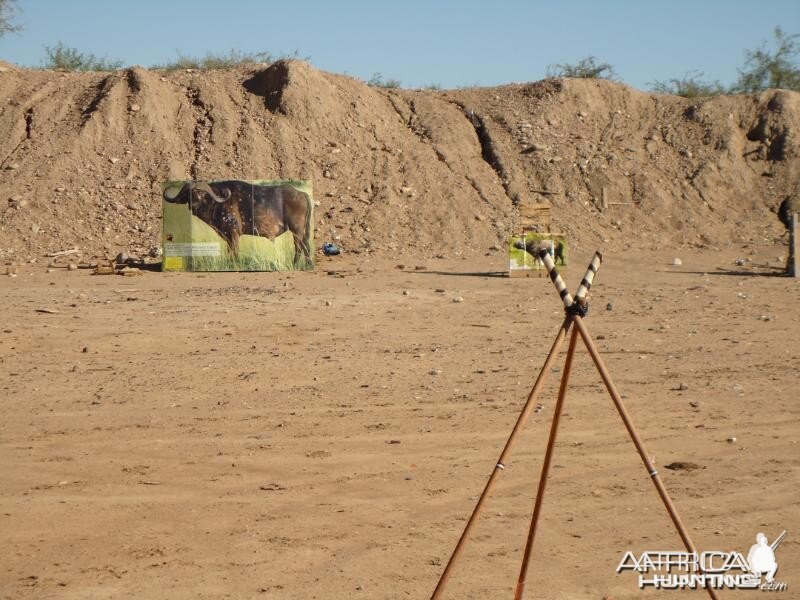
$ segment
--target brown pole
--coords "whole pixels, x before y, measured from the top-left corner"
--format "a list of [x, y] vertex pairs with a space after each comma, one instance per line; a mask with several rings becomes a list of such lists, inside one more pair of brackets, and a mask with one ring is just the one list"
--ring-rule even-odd
[[800, 233], [798, 229], [798, 213], [792, 213], [791, 218], [790, 237], [789, 241], [790, 245], [789, 254], [790, 252], [789, 269], [789, 276], [794, 277], [800, 277], [800, 273], [798, 270], [798, 263], [800, 259], [798, 256], [798, 233]]
[[563, 405], [566, 395], [578, 335], [577, 330], [573, 330], [571, 336], [565, 361], [564, 371], [562, 376], [545, 455], [542, 467], [532, 515], [531, 522], [515, 594], [515, 600], [521, 600], [523, 596], [525, 587], [530, 558], [542, 505], [559, 423]]
[[443, 593], [452, 570], [462, 551], [471, 531], [481, 512], [484, 504], [490, 495], [498, 475], [505, 467], [506, 462], [510, 456], [518, 433], [522, 430], [532, 410], [536, 398], [540, 392], [551, 370], [552, 363], [558, 354], [571, 325], [572, 318], [568, 316], [564, 321], [555, 339], [532, 389], [500, 456], [470, 517], [444, 570], [432, 595], [430, 600], [437, 600]]
[[[675, 507], [654, 466], [648, 456], [641, 440], [618, 392], [582, 319], [579, 315], [574, 315], [573, 321], [604, 383], [643, 462], [657, 490], [660, 497], [688, 552], [693, 553], [698, 552], [680, 518]], [[706, 587], [707, 592], [713, 600], [718, 600], [713, 588]]]

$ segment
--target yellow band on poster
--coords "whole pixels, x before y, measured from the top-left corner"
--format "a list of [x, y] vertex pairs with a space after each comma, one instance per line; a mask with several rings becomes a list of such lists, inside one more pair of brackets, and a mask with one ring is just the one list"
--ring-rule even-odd
[[178, 270], [182, 270], [184, 267], [183, 257], [177, 256], [168, 256], [164, 258], [164, 268], [168, 270], [172, 270], [173, 269]]

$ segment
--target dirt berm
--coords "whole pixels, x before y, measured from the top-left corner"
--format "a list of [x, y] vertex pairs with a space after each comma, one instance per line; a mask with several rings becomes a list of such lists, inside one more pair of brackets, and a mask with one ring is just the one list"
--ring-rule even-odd
[[136, 68], [110, 73], [69, 73], [11, 68], [0, 72], [0, 260], [15, 262], [76, 246], [86, 255], [143, 254], [160, 243], [160, 185], [164, 180], [190, 178], [309, 178], [315, 183], [317, 243], [336, 240], [346, 251], [456, 257], [502, 252], [502, 241], [515, 225], [519, 199], [552, 202], [555, 224], [577, 247], [723, 246], [732, 242], [774, 243], [783, 232], [774, 212], [782, 199], [797, 190], [800, 173], [800, 93], [774, 90], [759, 94], [692, 99], [644, 93], [618, 83], [601, 80], [551, 79], [533, 83], [446, 91], [417, 91], [373, 88], [354, 78], [322, 72], [298, 60], [228, 71], [161, 72]]

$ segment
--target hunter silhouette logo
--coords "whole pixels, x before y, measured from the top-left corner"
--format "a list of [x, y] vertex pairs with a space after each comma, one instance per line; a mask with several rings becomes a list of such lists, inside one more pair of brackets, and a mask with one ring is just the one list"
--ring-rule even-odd
[[775, 555], [776, 550], [787, 536], [787, 532], [783, 531], [770, 545], [765, 533], [757, 533], [755, 544], [751, 546], [746, 559], [741, 552], [707, 551], [701, 553], [680, 551], [645, 551], [638, 557], [631, 551], [627, 551], [616, 569], [617, 573], [624, 571], [636, 571], [639, 575], [639, 587], [643, 589], [649, 587], [656, 589], [694, 589], [699, 588], [760, 589], [766, 591], [784, 591], [788, 589], [787, 582], [777, 582], [774, 578], [778, 565]]
[[758, 533], [756, 537], [756, 543], [750, 548], [747, 559], [748, 564], [752, 573], [759, 576], [763, 574], [767, 583], [773, 583], [775, 574], [778, 567], [775, 557], [775, 551], [788, 534], [785, 530], [772, 544], [768, 545], [768, 541], [765, 533]]

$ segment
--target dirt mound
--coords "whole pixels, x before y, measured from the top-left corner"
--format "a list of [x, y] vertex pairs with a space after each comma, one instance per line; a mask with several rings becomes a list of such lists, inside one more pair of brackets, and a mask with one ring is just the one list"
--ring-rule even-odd
[[87, 254], [144, 253], [160, 242], [160, 183], [174, 178], [307, 178], [315, 182], [317, 241], [338, 241], [347, 251], [459, 256], [498, 252], [515, 223], [517, 202], [528, 199], [553, 203], [555, 224], [578, 246], [659, 247], [666, 245], [721, 245], [735, 241], [764, 243], [775, 240], [782, 229], [774, 213], [780, 201], [797, 187], [800, 175], [797, 138], [800, 127], [800, 94], [782, 91], [696, 100], [649, 94], [603, 80], [548, 80], [530, 84], [438, 92], [372, 88], [353, 78], [318, 71], [300, 60], [237, 70], [169, 73], [135, 68], [112, 73], [69, 73], [21, 70], [0, 71], [3, 93], [0, 126], [7, 134], [0, 142], [0, 260], [28, 260], [47, 252], [78, 246]]

